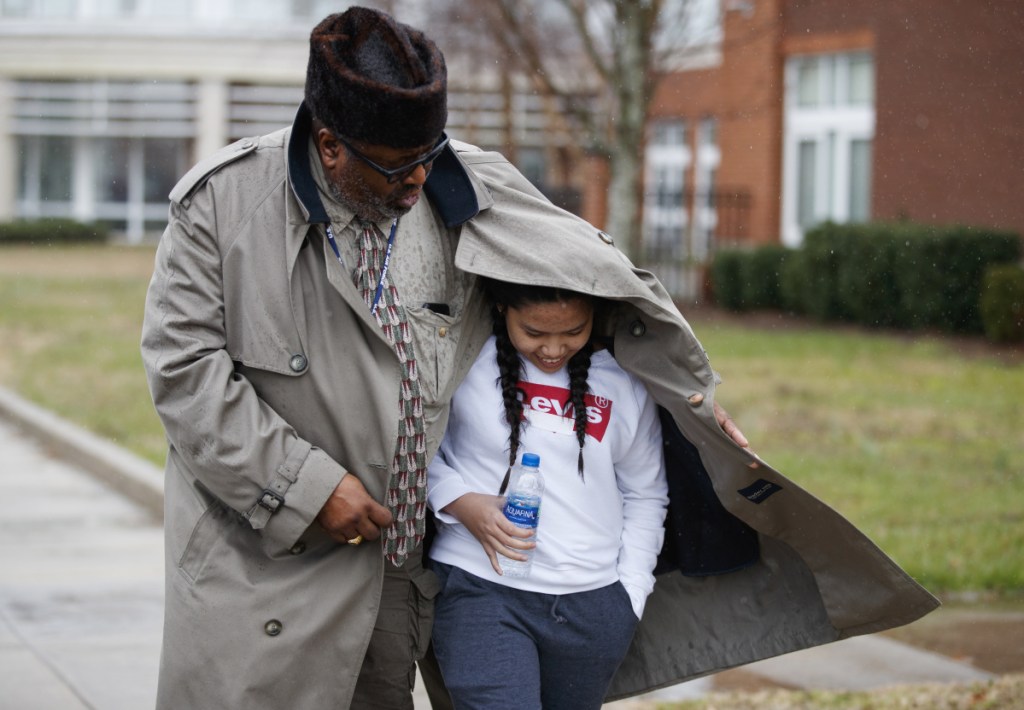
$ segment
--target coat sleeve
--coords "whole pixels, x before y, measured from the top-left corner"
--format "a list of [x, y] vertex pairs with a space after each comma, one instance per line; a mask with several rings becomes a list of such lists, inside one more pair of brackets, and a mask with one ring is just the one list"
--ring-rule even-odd
[[645, 603], [654, 586], [653, 572], [664, 537], [664, 523], [668, 501], [668, 490], [664, 462], [661, 428], [656, 405], [639, 382], [631, 377], [639, 415], [632, 438], [617, 457], [615, 467], [617, 484], [623, 500], [623, 527], [618, 562], [619, 578], [628, 593], [638, 618], [642, 616]]
[[147, 296], [143, 326], [141, 352], [155, 406], [164, 426], [173, 456], [212, 494], [242, 515], [254, 529], [262, 530], [270, 554], [288, 549], [310, 525], [346, 471], [322, 451], [299, 437], [293, 427], [261, 400], [247, 379], [237, 374], [226, 346], [222, 249], [211, 186], [204, 187], [187, 208], [172, 201], [169, 224], [158, 248], [154, 273]]

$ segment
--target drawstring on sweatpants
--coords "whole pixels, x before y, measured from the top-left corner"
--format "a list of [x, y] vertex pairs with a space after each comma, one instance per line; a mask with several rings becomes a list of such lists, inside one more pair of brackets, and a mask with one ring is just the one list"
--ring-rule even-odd
[[567, 622], [567, 618], [557, 613], [557, 608], [561, 598], [562, 597], [556, 596], [554, 600], [553, 604], [551, 608], [551, 614], [556, 623], [563, 624]]

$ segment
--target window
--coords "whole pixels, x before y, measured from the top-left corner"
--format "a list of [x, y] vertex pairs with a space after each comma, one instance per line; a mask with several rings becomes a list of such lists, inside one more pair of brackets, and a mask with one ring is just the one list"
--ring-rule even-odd
[[870, 217], [871, 152], [871, 141], [863, 139], [851, 141], [850, 180], [849, 211], [849, 218], [854, 221], [867, 221]]
[[296, 108], [303, 99], [303, 86], [231, 84], [229, 88], [229, 112], [228, 139], [233, 141], [241, 138], [266, 134], [291, 125], [295, 115]]
[[256, 24], [278, 27], [296, 25], [297, 19], [304, 28], [309, 21], [317, 21], [331, 13], [343, 10], [337, 3], [326, 0], [204, 0], [200, 2], [169, 2], [165, 0], [0, 0], [0, 17], [19, 18], [41, 18], [55, 20], [91, 20], [128, 19], [148, 21], [157, 18], [164, 19], [189, 20], [190, 24], [221, 25], [237, 24], [241, 17], [247, 25]]
[[19, 168], [18, 200], [23, 204], [30, 203], [37, 205], [47, 203], [55, 214], [37, 208], [31, 216], [56, 216], [68, 213], [71, 209], [72, 189], [72, 165], [73, 143], [71, 138], [63, 136], [25, 136], [18, 140]]
[[720, 163], [720, 151], [717, 143], [718, 123], [714, 117], [703, 118], [698, 126], [695, 162], [695, 177], [692, 231], [691, 229], [689, 255], [700, 261], [706, 260], [712, 248], [713, 237], [718, 221], [715, 192], [716, 173]]
[[874, 105], [874, 89], [873, 62], [871, 57], [867, 55], [856, 55], [850, 58], [849, 63], [848, 101], [850, 105], [866, 106]]
[[76, 10], [76, 0], [0, 0], [0, 9], [3, 16], [11, 17], [60, 18], [74, 17]]
[[543, 148], [535, 147], [522, 147], [517, 150], [516, 157], [516, 166], [520, 171], [533, 185], [542, 190], [546, 188], [546, 165]]
[[874, 98], [874, 60], [867, 52], [839, 54], [805, 55], [790, 57], [786, 64], [785, 119], [783, 150], [783, 185], [782, 228], [783, 242], [792, 246], [802, 243], [804, 232], [825, 220], [844, 222], [870, 220], [871, 152], [875, 121]]
[[797, 104], [802, 107], [817, 106], [820, 102], [819, 64], [816, 58], [808, 58], [798, 63], [796, 68], [797, 86]]
[[721, 46], [723, 35], [723, 8], [721, 0], [688, 0], [684, 2], [669, 2], [664, 4], [659, 23], [659, 29], [654, 38], [654, 47], [662, 62], [661, 68], [665, 71], [691, 70], [716, 65], [721, 62]]
[[815, 199], [817, 142], [809, 140], [800, 141], [799, 148], [798, 189], [797, 200], [798, 223], [802, 229], [810, 228], [816, 223], [815, 212]]
[[686, 125], [681, 120], [657, 121], [650, 128], [650, 136], [645, 155], [645, 185], [643, 219], [643, 241], [645, 256], [650, 259], [674, 259], [682, 257], [685, 251], [684, 235], [687, 224], [686, 206], [684, 200], [685, 175], [690, 166], [691, 158], [689, 149], [686, 143]]
[[94, 11], [97, 17], [114, 18], [132, 17], [137, 11], [137, 4], [136, 0], [96, 0], [94, 3]]
[[166, 221], [168, 192], [191, 162], [192, 136], [194, 132], [194, 90], [189, 84], [174, 82], [26, 82], [15, 82], [12, 123], [19, 147], [19, 168], [16, 213], [20, 218], [67, 217], [85, 221], [102, 221], [132, 240], [137, 241]]
[[163, 203], [167, 201], [169, 193], [187, 169], [182, 143], [179, 139], [161, 138], [147, 138], [142, 140], [143, 184], [143, 200], [147, 203]]

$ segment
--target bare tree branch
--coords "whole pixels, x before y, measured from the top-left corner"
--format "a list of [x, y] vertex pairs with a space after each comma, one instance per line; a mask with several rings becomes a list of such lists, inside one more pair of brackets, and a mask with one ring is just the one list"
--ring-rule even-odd
[[596, 46], [593, 34], [587, 24], [588, 12], [586, 0], [559, 0], [560, 4], [567, 10], [577, 34], [583, 45], [586, 54], [600, 78], [607, 82], [612, 81], [612, 69], [608, 65], [605, 58]]
[[[553, 70], [541, 49], [542, 45], [537, 35], [536, 27], [520, 14], [524, 4], [513, 0], [484, 0], [484, 4], [497, 12], [492, 15], [492, 35], [520, 64], [528, 78], [542, 95], [560, 98], [561, 106], [583, 130], [584, 134], [591, 137], [590, 143], [600, 134], [593, 112], [589, 106], [581, 105], [571, 90], [564, 87], [563, 83], [578, 90], [581, 82], [555, 82], [565, 71], [557, 72]], [[573, 67], [571, 63], [564, 63], [563, 67], [567, 70]]]
[[[703, 0], [563, 0], [553, 3], [549, 0], [446, 0], [457, 18], [474, 17], [491, 45], [479, 47], [506, 69], [518, 69], [541, 98], [548, 126], [564, 126], [574, 154], [585, 148], [600, 150], [610, 161], [609, 209], [606, 226], [627, 254], [640, 245], [639, 210], [645, 131], [650, 104], [667, 58], [676, 59], [698, 45], [705, 51], [707, 38], [694, 37], [695, 27], [717, 32], [716, 17], [703, 15], [710, 9]], [[476, 36], [473, 41], [484, 45], [486, 41]], [[595, 110], [594, 101], [602, 103], [601, 110]]]

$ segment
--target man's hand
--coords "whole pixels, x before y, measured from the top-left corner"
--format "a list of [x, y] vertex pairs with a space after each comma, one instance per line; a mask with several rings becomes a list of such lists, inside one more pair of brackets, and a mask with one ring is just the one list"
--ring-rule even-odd
[[502, 575], [497, 554], [501, 554], [512, 559], [526, 561], [525, 555], [515, 550], [528, 550], [535, 547], [535, 542], [523, 540], [534, 532], [516, 526], [506, 519], [502, 512], [503, 497], [476, 493], [467, 493], [446, 506], [442, 511], [453, 516], [469, 530], [483, 547], [496, 573]]
[[728, 414], [716, 400], [714, 403], [714, 413], [718, 423], [725, 433], [731, 437], [738, 445], [744, 448], [749, 448], [749, 442]]
[[359, 536], [367, 540], [376, 540], [380, 535], [382, 529], [388, 527], [392, 521], [392, 513], [370, 496], [361, 482], [354, 474], [349, 473], [343, 477], [317, 516], [316, 520], [332, 538], [341, 543], [345, 543]]
[[[714, 411], [716, 419], [723, 431], [735, 441], [739, 446], [748, 449], [756, 457], [757, 455], [750, 448], [749, 442], [725, 410], [715, 400], [714, 405]], [[749, 468], [756, 469], [760, 465], [756, 460], [748, 464]]]

